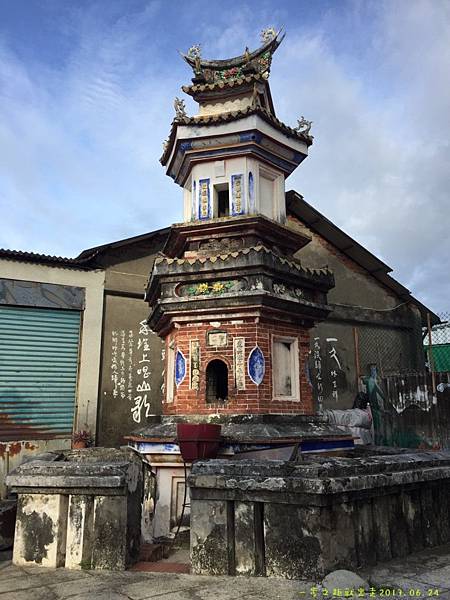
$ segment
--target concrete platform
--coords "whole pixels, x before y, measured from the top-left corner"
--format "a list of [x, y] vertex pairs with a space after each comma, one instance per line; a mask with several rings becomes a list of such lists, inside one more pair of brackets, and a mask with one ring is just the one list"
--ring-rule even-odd
[[[155, 598], [163, 600], [298, 600], [304, 598], [327, 598], [340, 597], [330, 589], [327, 596], [317, 587], [319, 582], [291, 581], [271, 578], [221, 577], [198, 576], [167, 573], [76, 571], [64, 569], [53, 569], [34, 567], [17, 567], [6, 561], [0, 564], [0, 600], [92, 600], [145, 600]], [[450, 600], [450, 544], [359, 572], [374, 587], [360, 596], [355, 589], [353, 597], [372, 598], [400, 597], [409, 598], [436, 598], [442, 600]], [[340, 596], [345, 597], [345, 591], [342, 587]]]

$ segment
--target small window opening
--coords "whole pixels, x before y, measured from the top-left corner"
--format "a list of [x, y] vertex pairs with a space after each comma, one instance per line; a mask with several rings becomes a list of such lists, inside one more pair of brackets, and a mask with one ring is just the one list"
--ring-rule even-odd
[[217, 217], [224, 217], [229, 216], [229, 192], [227, 188], [226, 190], [218, 191], [218, 212]]
[[226, 402], [228, 395], [228, 366], [221, 360], [216, 359], [211, 361], [208, 365], [206, 371], [206, 402], [209, 403]]
[[297, 340], [293, 339], [275, 339], [273, 342], [272, 353], [273, 351], [273, 388], [274, 396], [280, 398], [289, 398], [294, 399], [298, 397], [298, 351]]

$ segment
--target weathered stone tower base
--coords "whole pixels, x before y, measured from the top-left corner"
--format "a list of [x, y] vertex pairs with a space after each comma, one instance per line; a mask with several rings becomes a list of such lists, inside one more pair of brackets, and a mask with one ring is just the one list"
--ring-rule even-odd
[[268, 576], [319, 581], [328, 573], [337, 569], [351, 570], [405, 556], [425, 548], [448, 543], [450, 539], [450, 516], [448, 499], [450, 492], [450, 452], [422, 452], [377, 448], [375, 456], [365, 449], [352, 450], [352, 458], [323, 458], [311, 455], [298, 464], [275, 461], [238, 461], [218, 460], [195, 463], [189, 480], [191, 496], [191, 556], [192, 570], [195, 574]]

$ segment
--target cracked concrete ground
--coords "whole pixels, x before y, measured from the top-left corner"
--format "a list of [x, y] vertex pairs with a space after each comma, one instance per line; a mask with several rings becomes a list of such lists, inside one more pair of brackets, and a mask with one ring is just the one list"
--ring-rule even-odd
[[[0, 562], [0, 600], [126, 600], [144, 600], [156, 598], [163, 600], [295, 600], [314, 597], [318, 599], [333, 597], [333, 589], [325, 596], [316, 582], [294, 581], [267, 578], [213, 577], [160, 573], [130, 572], [77, 571], [62, 569], [48, 569], [36, 567], [19, 567], [12, 565], [10, 561]], [[374, 587], [363, 596], [354, 591], [354, 597], [379, 598], [394, 597], [435, 598], [443, 600], [450, 600], [450, 544], [358, 572]], [[341, 589], [341, 596], [345, 598], [345, 589]]]

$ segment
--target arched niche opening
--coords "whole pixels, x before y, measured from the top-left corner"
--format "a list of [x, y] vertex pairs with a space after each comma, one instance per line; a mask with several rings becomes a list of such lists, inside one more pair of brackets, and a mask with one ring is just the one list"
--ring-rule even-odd
[[208, 364], [206, 370], [206, 402], [209, 403], [225, 402], [228, 397], [228, 368], [225, 362], [219, 359], [215, 359]]

